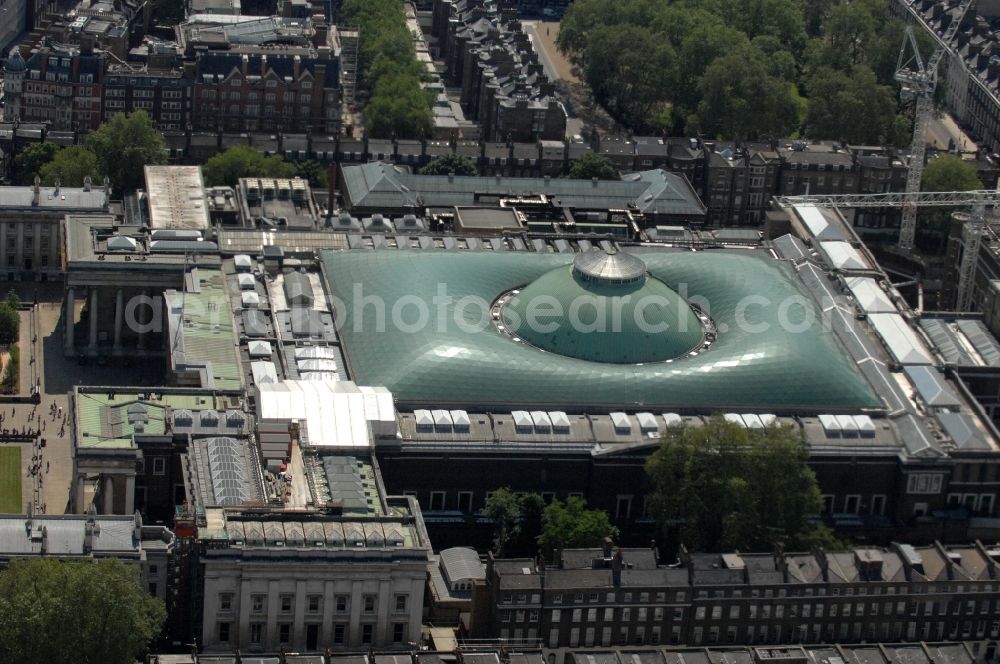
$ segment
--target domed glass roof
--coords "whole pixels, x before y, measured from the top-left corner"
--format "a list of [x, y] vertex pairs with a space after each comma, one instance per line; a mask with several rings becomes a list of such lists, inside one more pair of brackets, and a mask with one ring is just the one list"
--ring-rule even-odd
[[621, 364], [631, 364], [663, 361], [684, 355], [702, 345], [704, 334], [702, 324], [689, 306], [674, 290], [658, 279], [647, 276], [644, 263], [637, 257], [625, 253], [607, 254], [599, 249], [578, 256], [572, 266], [562, 266], [548, 272], [518, 292], [502, 308], [502, 320], [508, 332], [545, 351], [588, 361]]

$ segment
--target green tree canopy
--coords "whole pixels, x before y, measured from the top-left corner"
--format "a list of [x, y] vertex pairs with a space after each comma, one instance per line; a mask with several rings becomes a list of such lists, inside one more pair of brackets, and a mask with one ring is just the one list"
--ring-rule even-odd
[[922, 191], [965, 191], [983, 189], [983, 184], [979, 179], [974, 165], [954, 155], [946, 154], [940, 154], [929, 160], [923, 173], [921, 187]]
[[[979, 179], [975, 166], [954, 155], [948, 154], [939, 154], [928, 161], [922, 176], [921, 187], [922, 191], [964, 191], [982, 189], [983, 185]], [[950, 230], [951, 215], [955, 208], [930, 208], [918, 210], [917, 243], [922, 250], [941, 253], [946, 248], [947, 236]]]
[[144, 166], [152, 164], [162, 164], [167, 160], [163, 137], [152, 125], [145, 111], [140, 110], [129, 114], [117, 113], [107, 120], [96, 130], [87, 136], [85, 146], [95, 154], [100, 171], [109, 177], [114, 187], [120, 191], [130, 191], [144, 186]]
[[430, 110], [435, 98], [421, 87], [421, 78], [424, 74], [422, 65], [417, 61], [412, 36], [408, 29], [402, 0], [343, 0], [341, 14], [344, 24], [359, 27], [361, 36], [359, 50], [362, 85], [371, 95], [363, 114], [366, 129], [369, 136], [379, 138], [420, 138], [429, 135], [434, 120]]
[[60, 149], [58, 145], [48, 142], [30, 144], [20, 151], [15, 158], [14, 164], [15, 176], [15, 184], [24, 185], [31, 185], [43, 166], [53, 159]]
[[460, 155], [452, 154], [447, 154], [439, 157], [435, 158], [419, 170], [419, 174], [428, 175], [445, 175], [452, 174], [464, 176], [474, 176], [478, 174], [478, 170], [475, 164], [468, 158]]
[[588, 179], [597, 178], [603, 180], [619, 180], [620, 176], [607, 158], [602, 155], [587, 152], [572, 163], [568, 172], [567, 177], [573, 179]]
[[269, 156], [251, 147], [244, 145], [237, 145], [213, 156], [202, 167], [203, 176], [208, 186], [236, 186], [240, 178], [255, 177], [290, 178], [295, 176], [297, 167], [277, 155]]
[[322, 164], [314, 160], [294, 162], [295, 175], [298, 177], [308, 181], [311, 187], [315, 189], [326, 189], [329, 185], [327, 168]]
[[591, 510], [586, 508], [586, 503], [582, 498], [570, 497], [564, 502], [556, 500], [546, 506], [542, 514], [542, 528], [537, 540], [539, 546], [547, 557], [551, 558], [555, 549], [572, 548], [585, 548], [601, 545], [606, 538], [616, 539], [619, 531], [611, 524], [607, 512], [600, 510]]
[[509, 541], [517, 534], [518, 519], [521, 513], [521, 501], [508, 487], [501, 487], [492, 493], [486, 500], [484, 514], [494, 520], [494, 528], [493, 551], [499, 556], [503, 556]]
[[82, 663], [131, 664], [143, 655], [148, 645], [159, 633], [165, 617], [163, 603], [147, 595], [139, 585], [137, 569], [119, 561], [67, 562], [48, 559], [13, 561], [0, 575], [0, 661], [30, 664], [77, 664]]
[[788, 426], [759, 430], [748, 430], [715, 415], [704, 426], [680, 428], [667, 433], [661, 445], [649, 459], [646, 468], [650, 486], [647, 503], [661, 528], [671, 538], [693, 550], [708, 551], [744, 550], [749, 551], [769, 550], [779, 541], [795, 547], [805, 546], [828, 535], [809, 522], [809, 517], [820, 512], [821, 498], [815, 475], [807, 464], [807, 449], [801, 432]]
[[770, 75], [765, 57], [756, 49], [748, 48], [719, 57], [709, 66], [701, 80], [701, 96], [696, 121], [689, 117], [689, 131], [697, 129], [709, 135], [727, 138], [756, 139], [771, 136], [785, 136], [795, 129], [798, 117], [798, 106], [792, 94], [793, 84]]
[[102, 176], [97, 158], [93, 151], [82, 145], [73, 145], [57, 152], [52, 160], [42, 166], [39, 171], [39, 175], [43, 183], [48, 186], [53, 186], [57, 179], [63, 187], [79, 187], [83, 185], [85, 177], [90, 176], [95, 183], [100, 181]]
[[0, 305], [0, 344], [12, 344], [17, 342], [19, 338], [19, 314], [15, 306], [13, 308], [9, 302], [2, 302]]
[[[813, 86], [809, 137], [819, 139], [841, 139], [848, 135], [879, 135], [894, 143], [909, 125], [897, 115], [895, 67], [903, 32], [902, 23], [889, 15], [884, 0], [637, 0], [575, 0], [562, 19], [557, 45], [580, 68], [597, 101], [631, 131], [703, 132], [717, 137], [750, 139], [794, 134], [804, 115], [797, 92]], [[856, 114], [846, 101], [852, 95], [875, 110], [872, 117]], [[822, 111], [828, 92], [840, 98], [839, 105], [849, 107], [846, 117], [835, 110]]]
[[807, 123], [809, 133], [851, 143], [875, 145], [882, 144], [906, 145], [910, 143], [909, 125], [897, 116], [896, 92], [890, 87], [878, 84], [874, 72], [866, 66], [858, 65], [848, 73], [827, 67], [822, 67], [815, 71], [809, 80], [807, 88], [809, 99]]

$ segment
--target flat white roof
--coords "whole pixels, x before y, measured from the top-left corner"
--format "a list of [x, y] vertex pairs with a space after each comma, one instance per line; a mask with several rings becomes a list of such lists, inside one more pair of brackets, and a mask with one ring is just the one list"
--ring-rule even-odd
[[879, 285], [875, 279], [868, 277], [850, 277], [846, 281], [848, 287], [860, 308], [867, 313], [894, 313], [898, 310], [888, 295]]
[[375, 444], [368, 431], [375, 435], [392, 435], [397, 429], [392, 393], [381, 387], [360, 387], [349, 381], [284, 381], [279, 383], [259, 385], [261, 420], [279, 421], [298, 420], [305, 421], [310, 445], [319, 447], [369, 448]]
[[899, 314], [889, 313], [877, 313], [868, 315], [869, 321], [898, 364], [917, 364], [928, 365], [933, 364], [933, 359], [929, 351], [916, 333]]
[[820, 243], [821, 248], [834, 268], [845, 270], [860, 270], [871, 269], [871, 267], [864, 259], [861, 255], [850, 243], [842, 241], [824, 241]]

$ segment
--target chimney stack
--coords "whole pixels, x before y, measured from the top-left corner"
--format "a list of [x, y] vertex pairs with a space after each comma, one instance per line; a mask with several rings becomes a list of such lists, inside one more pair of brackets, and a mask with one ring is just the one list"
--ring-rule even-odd
[[611, 558], [613, 553], [613, 542], [610, 537], [606, 537], [603, 541], [603, 558], [607, 559]]
[[616, 587], [620, 587], [621, 583], [621, 575], [623, 564], [623, 557], [622, 550], [619, 548], [615, 553], [612, 559], [612, 575], [613, 585]]
[[40, 177], [36, 174], [34, 181], [32, 189], [33, 193], [32, 200], [32, 206], [38, 206], [40, 201]]

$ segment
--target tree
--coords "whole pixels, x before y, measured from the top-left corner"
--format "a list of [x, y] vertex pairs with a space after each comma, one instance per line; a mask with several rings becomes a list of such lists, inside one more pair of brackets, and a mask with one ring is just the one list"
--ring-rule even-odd
[[99, 178], [101, 173], [96, 155], [89, 149], [81, 145], [75, 145], [60, 150], [53, 159], [41, 167], [38, 174], [45, 185], [52, 186], [58, 181], [63, 187], [79, 187], [83, 185], [85, 177]]
[[329, 185], [327, 168], [322, 164], [314, 160], [294, 162], [295, 175], [300, 178], [308, 181], [311, 187], [315, 189], [326, 189]]
[[599, 545], [607, 538], [615, 539], [619, 532], [610, 522], [607, 513], [601, 510], [586, 510], [586, 503], [582, 498], [570, 497], [564, 503], [557, 500], [546, 506], [542, 514], [542, 528], [537, 540], [539, 546], [550, 559], [554, 550], [565, 548], [585, 548]]
[[421, 175], [445, 175], [452, 174], [464, 176], [473, 176], [478, 175], [478, 170], [475, 164], [469, 159], [463, 156], [452, 154], [446, 154], [432, 160], [418, 171]]
[[498, 556], [502, 556], [509, 541], [516, 535], [517, 522], [521, 512], [520, 500], [508, 487], [501, 487], [492, 493], [486, 500], [484, 513], [494, 521], [494, 531], [493, 550]]
[[8, 292], [6, 299], [6, 304], [13, 309], [18, 309], [20, 306], [20, 299], [16, 291], [12, 287]]
[[602, 155], [591, 153], [586, 153], [573, 162], [566, 177], [573, 179], [588, 179], [597, 178], [603, 180], [619, 180], [620, 178], [617, 172], [608, 159]]
[[162, 136], [152, 125], [145, 111], [140, 110], [129, 114], [117, 113], [105, 122], [87, 137], [85, 144], [96, 156], [100, 171], [109, 177], [113, 185], [120, 191], [129, 191], [142, 187], [144, 183], [144, 169], [145, 165], [165, 163], [166, 157], [165, 144]]
[[724, 138], [755, 139], [769, 136], [785, 136], [796, 127], [798, 116], [798, 106], [792, 94], [793, 84], [769, 75], [765, 59], [759, 51], [749, 47], [717, 58], [707, 69], [701, 81], [701, 101], [698, 106], [697, 117], [700, 123], [699, 129], [707, 134]]
[[28, 664], [73, 664], [81, 662], [99, 662], [107, 664], [130, 664], [142, 656], [149, 642], [158, 635], [165, 617], [165, 610], [161, 601], [148, 595], [139, 587], [137, 569], [119, 561], [69, 562], [46, 559], [14, 560], [0, 575], [0, 661], [16, 661]]
[[929, 160], [923, 173], [921, 189], [925, 191], [965, 191], [982, 189], [983, 185], [979, 179], [974, 165], [967, 162], [956, 156], [948, 154], [941, 154]]
[[0, 305], [0, 344], [12, 344], [17, 342], [19, 338], [19, 315], [18, 310], [7, 302], [2, 302]]
[[240, 178], [253, 177], [290, 178], [296, 174], [296, 167], [277, 155], [268, 156], [257, 150], [245, 145], [237, 145], [213, 156], [202, 167], [203, 176], [208, 186], [236, 186]]
[[807, 464], [807, 451], [802, 432], [789, 426], [775, 427], [764, 430], [748, 430], [716, 415], [700, 426], [678, 428], [667, 433], [661, 445], [649, 459], [646, 467], [650, 488], [647, 505], [663, 531], [692, 550], [714, 551], [738, 549], [749, 551], [769, 550], [778, 541], [793, 547], [804, 546], [825, 534], [810, 523], [809, 517], [820, 512], [822, 502], [815, 475]]
[[[922, 191], [966, 191], [984, 188], [976, 172], [975, 166], [954, 155], [946, 154], [939, 154], [927, 162], [922, 178], [921, 187]], [[917, 237], [919, 246], [924, 250], [941, 252], [945, 247], [953, 208], [932, 208], [918, 211]]]
[[897, 123], [896, 98], [894, 90], [888, 86], [880, 85], [871, 69], [863, 65], [857, 65], [848, 74], [829, 67], [818, 68], [809, 79], [807, 87], [809, 102], [806, 122], [808, 134], [811, 138], [845, 141], [850, 143], [875, 145], [882, 144], [904, 145], [910, 142], [906, 124]]
[[363, 112], [363, 116], [367, 133], [374, 138], [421, 138], [430, 135], [433, 124], [433, 117], [430, 110], [433, 95], [421, 87], [419, 77], [404, 70], [389, 71], [378, 78], [370, 99]]
[[43, 166], [54, 158], [60, 149], [58, 145], [48, 142], [34, 143], [27, 146], [17, 154], [14, 161], [15, 179], [15, 184], [22, 185], [29, 185], [33, 183], [35, 177]]

